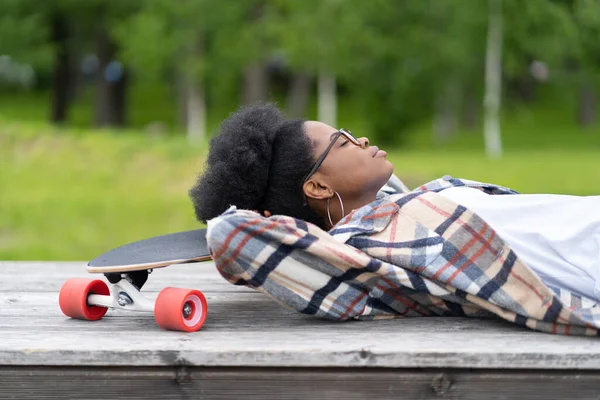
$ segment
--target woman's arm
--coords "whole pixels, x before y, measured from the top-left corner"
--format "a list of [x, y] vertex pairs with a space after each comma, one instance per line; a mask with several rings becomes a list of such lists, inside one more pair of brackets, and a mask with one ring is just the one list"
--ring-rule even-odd
[[382, 264], [354, 248], [338, 241], [326, 232], [313, 225], [289, 217], [277, 216], [266, 218], [252, 211], [240, 210], [231, 207], [228, 211], [208, 222], [207, 240], [211, 254], [221, 275], [232, 284], [249, 286], [269, 295], [277, 301], [302, 313], [333, 320], [345, 320], [360, 315], [364, 310], [368, 300], [368, 285], [356, 281], [359, 275], [362, 281], [377, 280], [377, 275], [373, 272]]

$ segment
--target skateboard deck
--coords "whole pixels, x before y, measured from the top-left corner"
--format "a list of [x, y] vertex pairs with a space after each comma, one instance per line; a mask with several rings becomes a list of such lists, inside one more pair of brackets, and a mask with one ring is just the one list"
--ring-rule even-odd
[[169, 234], [138, 241], [118, 247], [100, 255], [89, 262], [86, 270], [91, 273], [100, 273], [127, 272], [160, 268], [175, 264], [207, 261], [211, 260], [206, 239], [206, 228]]

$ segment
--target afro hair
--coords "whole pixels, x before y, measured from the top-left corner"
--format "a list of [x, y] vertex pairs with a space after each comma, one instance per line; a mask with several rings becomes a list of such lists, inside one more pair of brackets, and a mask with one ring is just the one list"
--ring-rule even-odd
[[275, 215], [285, 215], [303, 220], [323, 227], [323, 221], [304, 201], [302, 187], [303, 179], [310, 171], [314, 162], [312, 154], [312, 144], [305, 132], [303, 120], [289, 120], [272, 104], [268, 103], [244, 107], [232, 114], [222, 123], [216, 136], [211, 140], [209, 151], [204, 170], [189, 192], [198, 221], [205, 222], [221, 214], [232, 205], [241, 209], [254, 210], [263, 213], [266, 209]]

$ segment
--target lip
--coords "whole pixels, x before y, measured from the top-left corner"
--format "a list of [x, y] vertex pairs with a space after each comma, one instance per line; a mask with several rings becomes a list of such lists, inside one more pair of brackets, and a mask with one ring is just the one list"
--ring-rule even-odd
[[385, 151], [381, 150], [376, 146], [373, 146], [373, 148], [374, 148], [372, 157], [375, 158], [384, 157], [388, 154]]

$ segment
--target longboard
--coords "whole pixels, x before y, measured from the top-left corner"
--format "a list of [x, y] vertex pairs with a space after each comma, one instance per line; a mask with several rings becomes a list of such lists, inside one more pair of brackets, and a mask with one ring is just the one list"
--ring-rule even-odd
[[100, 255], [89, 262], [86, 270], [91, 273], [110, 273], [127, 272], [160, 268], [175, 264], [207, 261], [211, 260], [206, 239], [206, 228], [169, 234], [138, 241], [118, 247]]
[[93, 280], [78, 278], [69, 279], [63, 285], [59, 294], [59, 306], [66, 316], [77, 319], [90, 320], [100, 320], [110, 308], [135, 311], [153, 312], [158, 325], [164, 329], [192, 332], [199, 330], [205, 322], [208, 310], [206, 298], [199, 290], [168, 287], [162, 290], [155, 300], [146, 298], [140, 291], [152, 269], [177, 264], [206, 261], [211, 259], [206, 239], [206, 228], [158, 236], [134, 242], [118, 247], [100, 255], [89, 262], [86, 270], [91, 273], [103, 273], [110, 285], [102, 280]]

